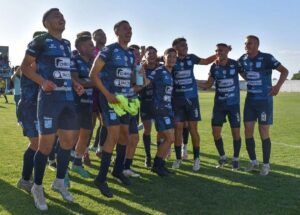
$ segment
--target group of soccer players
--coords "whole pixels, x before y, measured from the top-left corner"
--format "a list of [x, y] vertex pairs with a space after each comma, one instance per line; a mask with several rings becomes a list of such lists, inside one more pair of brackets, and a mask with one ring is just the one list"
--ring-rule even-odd
[[[207, 65], [212, 63], [208, 80], [199, 86], [204, 89], [210, 88], [215, 83], [216, 90], [212, 121], [213, 136], [220, 158], [218, 167], [223, 167], [227, 159], [225, 153], [221, 134], [222, 126], [228, 116], [232, 131], [234, 152], [231, 168], [236, 171], [239, 167], [239, 154], [241, 146], [240, 127], [239, 73], [248, 83], [248, 89], [244, 111], [245, 135], [246, 147], [251, 161], [245, 170], [251, 171], [258, 166], [253, 135], [255, 123], [258, 119], [263, 149], [263, 164], [260, 175], [267, 175], [270, 169], [269, 162], [271, 147], [269, 132], [273, 113], [272, 96], [277, 95], [281, 86], [289, 73], [272, 55], [260, 52], [258, 37], [251, 35], [246, 38], [246, 53], [237, 61], [227, 58], [231, 47], [223, 43], [217, 44], [216, 53], [207, 58], [200, 58], [193, 54], [188, 54], [187, 40], [179, 37], [173, 41], [172, 48], [166, 49], [162, 58], [158, 58], [156, 49], [151, 46], [144, 49], [136, 45], [128, 46], [131, 40], [132, 32], [130, 24], [124, 20], [115, 24], [114, 31], [117, 37], [117, 42], [104, 47], [107, 38], [102, 30], [95, 31], [93, 35], [88, 32], [82, 32], [78, 34], [75, 42], [76, 52], [71, 51], [70, 42], [62, 38], [62, 34], [65, 29], [65, 20], [58, 8], [52, 8], [44, 13], [42, 22], [47, 32], [38, 34], [29, 44], [21, 68], [21, 97], [17, 111], [18, 119], [30, 143], [24, 154], [24, 160], [22, 176], [17, 185], [33, 195], [35, 206], [40, 210], [48, 210], [42, 184], [48, 156], [51, 152], [54, 144], [58, 142], [56, 153], [56, 178], [50, 188], [61, 194], [66, 201], [72, 202], [73, 198], [65, 183], [71, 150], [75, 150], [71, 169], [88, 178], [88, 172], [84, 170], [82, 161], [91, 137], [96, 118], [100, 118], [102, 126], [101, 132], [101, 165], [94, 183], [105, 197], [114, 197], [107, 183], [107, 175], [115, 147], [116, 151], [112, 174], [121, 184], [130, 185], [129, 177], [139, 177], [131, 168], [136, 147], [139, 141], [138, 130], [139, 113], [129, 111], [120, 112], [115, 108], [120, 102], [120, 95], [130, 102], [140, 96], [140, 117], [144, 127], [143, 140], [146, 154], [145, 165], [160, 176], [167, 176], [175, 173], [166, 167], [165, 162], [173, 142], [175, 146], [176, 159], [172, 165], [174, 169], [179, 168], [182, 161], [182, 142], [187, 136], [187, 128], [193, 145], [194, 162], [192, 169], [197, 172], [200, 168], [200, 137], [197, 125], [201, 119], [197, 85], [193, 69], [195, 64]], [[151, 141], [150, 135], [153, 120], [157, 131], [157, 152], [152, 164], [150, 145]], [[281, 73], [278, 83], [272, 87], [271, 76], [273, 68]], [[138, 83], [138, 76], [143, 76], [143, 83]], [[93, 111], [93, 105], [97, 105], [98, 113]], [[92, 37], [98, 41], [95, 48]], [[186, 146], [183, 153], [186, 157]]]

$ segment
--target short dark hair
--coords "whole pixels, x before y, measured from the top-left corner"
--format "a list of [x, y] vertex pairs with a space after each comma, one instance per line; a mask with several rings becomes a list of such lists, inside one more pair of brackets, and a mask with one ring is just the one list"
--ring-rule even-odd
[[182, 37], [174, 39], [172, 43], [172, 47], [174, 47], [181, 42], [186, 42], [186, 39]]
[[105, 32], [101, 29], [98, 29], [93, 32], [93, 36], [97, 33], [103, 31], [101, 32]]
[[116, 32], [122, 24], [129, 24], [129, 22], [125, 20], [122, 20], [118, 22], [114, 25], [114, 32]]
[[57, 8], [52, 8], [48, 10], [44, 13], [42, 20], [43, 26], [45, 27], [44, 21], [45, 23], [45, 21], [52, 12], [55, 12], [60, 10]]
[[43, 34], [48, 33], [45, 31], [37, 31], [33, 33], [33, 38], [34, 38]]
[[169, 48], [164, 51], [164, 55], [170, 54], [171, 52], [175, 52], [176, 54], [176, 50], [173, 48]]
[[87, 36], [91, 37], [91, 33], [88, 31], [84, 31], [80, 32], [76, 34], [76, 38], [78, 38], [82, 36]]
[[86, 35], [81, 35], [83, 36], [77, 37], [77, 39], [75, 41], [75, 46], [77, 50], [80, 43], [88, 41], [92, 39], [91, 37]]
[[215, 46], [219, 47], [220, 46], [225, 47], [229, 49], [230, 52], [232, 49], [231, 45], [227, 45], [226, 43], [219, 43]]
[[145, 50], [146, 52], [151, 50], [155, 50], [153, 51], [157, 52], [157, 49], [156, 48], [152, 46], [148, 46]]
[[136, 49], [140, 50], [140, 47], [137, 45], [135, 44], [133, 44], [128, 47], [131, 49]]
[[260, 42], [260, 41], [258, 37], [254, 35], [249, 35], [245, 38], [249, 39], [253, 39], [257, 41], [259, 46]]

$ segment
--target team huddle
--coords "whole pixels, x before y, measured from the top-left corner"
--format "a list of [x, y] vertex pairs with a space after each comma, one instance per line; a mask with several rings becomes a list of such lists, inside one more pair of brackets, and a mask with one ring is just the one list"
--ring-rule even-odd
[[[250, 161], [244, 171], [251, 171], [259, 167], [255, 151], [254, 128], [257, 120], [262, 143], [263, 163], [260, 171], [260, 175], [268, 175], [270, 168], [269, 162], [271, 150], [271, 141], [269, 135], [269, 128], [273, 120], [273, 96], [277, 95], [288, 74], [288, 70], [270, 54], [259, 52], [259, 38], [253, 35], [246, 36], [245, 48], [246, 52], [237, 61], [227, 57], [232, 47], [224, 43], [217, 43], [215, 53], [206, 58], [201, 58], [193, 54], [189, 54], [186, 38], [176, 38], [172, 44], [172, 48], [165, 49], [163, 57], [158, 57], [156, 48], [152, 46], [146, 47], [135, 45], [129, 45], [132, 35], [131, 25], [125, 20], [115, 23], [114, 30], [118, 42], [105, 46], [106, 36], [100, 28], [92, 34], [87, 31], [78, 33], [75, 42], [76, 51], [71, 51], [70, 41], [62, 38], [62, 34], [65, 29], [65, 20], [58, 8], [52, 8], [44, 13], [42, 21], [48, 32], [36, 32], [33, 39], [29, 44], [21, 68], [21, 98], [17, 108], [18, 121], [22, 125], [24, 136], [28, 137], [30, 143], [24, 154], [22, 176], [17, 186], [32, 194], [35, 205], [39, 210], [48, 210], [43, 188], [43, 179], [49, 156], [55, 147], [55, 155], [53, 159], [56, 164], [56, 178], [52, 184], [51, 188], [62, 195], [63, 199], [73, 203], [73, 197], [68, 190], [69, 183], [68, 172], [69, 161], [72, 162], [71, 170], [86, 178], [90, 177], [88, 172], [83, 168], [83, 163], [97, 118], [101, 121], [101, 128], [97, 132], [100, 144], [97, 153], [101, 158], [99, 172], [94, 181], [95, 185], [105, 197], [112, 198], [113, 194], [107, 183], [107, 177], [114, 150], [116, 150], [113, 164], [112, 175], [117, 181], [126, 186], [131, 184], [130, 177], [141, 176], [131, 168], [136, 148], [139, 141], [138, 128], [140, 119], [144, 129], [142, 138], [145, 150], [145, 166], [161, 177], [166, 177], [175, 173], [174, 169], [180, 168], [183, 159], [187, 159], [187, 142], [190, 134], [193, 147], [193, 171], [199, 171], [201, 166], [200, 159], [200, 137], [197, 125], [201, 119], [198, 88], [207, 89], [215, 85], [215, 95], [211, 123], [216, 148], [220, 157], [217, 168], [222, 168], [228, 159], [225, 153], [221, 132], [227, 117], [231, 127], [233, 143], [232, 171], [239, 170], [239, 155], [241, 147], [240, 124], [240, 98], [239, 75], [247, 81], [247, 93], [243, 117], [245, 129], [245, 142]], [[208, 81], [197, 85], [193, 69], [196, 64], [211, 65]], [[157, 132], [157, 151], [155, 157], [151, 158], [151, 132], [153, 122]], [[173, 142], [176, 156], [171, 170], [166, 165]], [[272, 86], [272, 73], [274, 69], [280, 72], [280, 77], [276, 85]]]

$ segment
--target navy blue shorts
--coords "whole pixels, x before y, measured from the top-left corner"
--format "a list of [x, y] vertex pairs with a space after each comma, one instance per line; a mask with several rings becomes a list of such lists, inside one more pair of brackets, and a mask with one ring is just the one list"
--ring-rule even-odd
[[173, 104], [174, 116], [175, 122], [195, 121], [199, 121], [201, 120], [200, 107], [198, 98], [192, 98], [190, 99], [182, 99], [174, 100]]
[[168, 109], [155, 109], [154, 115], [155, 125], [157, 132], [161, 132], [169, 129], [173, 129], [174, 127], [174, 115], [172, 111]]
[[29, 138], [38, 137], [38, 130], [37, 111], [37, 105], [38, 104], [21, 100], [20, 101], [17, 107], [17, 118], [19, 123], [22, 127], [23, 131], [23, 135], [28, 137]]
[[226, 121], [226, 117], [227, 115], [231, 128], [240, 128], [240, 105], [238, 104], [234, 105], [230, 105], [222, 104], [215, 103], [213, 109], [212, 118], [211, 122], [212, 126], [221, 126], [221, 128]]
[[143, 121], [150, 120], [154, 119], [153, 112], [153, 105], [152, 101], [141, 101], [140, 112], [141, 120]]
[[85, 129], [92, 130], [92, 123], [93, 109], [92, 105], [80, 104], [76, 105], [76, 107], [77, 112], [78, 120], [79, 127]]
[[38, 113], [39, 133], [43, 135], [44, 134], [51, 134], [56, 133], [58, 129], [69, 130], [79, 130], [78, 118], [77, 116], [76, 109], [75, 105], [73, 101], [54, 101], [50, 99], [43, 99], [43, 98], [38, 101], [38, 107], [37, 111]]
[[272, 99], [260, 100], [255, 100], [246, 98], [244, 109], [244, 122], [258, 121], [259, 124], [264, 125], [269, 125], [273, 124], [273, 103]]
[[122, 124], [129, 125], [130, 119], [130, 115], [128, 114], [126, 114], [120, 117], [116, 114], [114, 110], [108, 106], [108, 103], [104, 95], [100, 92], [99, 95], [99, 99], [101, 110], [101, 114], [104, 125], [104, 126], [108, 127], [111, 126], [118, 125]]
[[130, 116], [129, 129], [129, 134], [138, 134], [138, 127], [139, 119], [138, 121], [139, 114], [135, 115], [137, 116]]

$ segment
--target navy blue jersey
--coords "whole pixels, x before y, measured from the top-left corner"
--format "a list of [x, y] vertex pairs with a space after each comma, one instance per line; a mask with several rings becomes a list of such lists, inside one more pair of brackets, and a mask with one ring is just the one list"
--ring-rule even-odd
[[37, 98], [38, 94], [39, 85], [30, 79], [28, 78], [24, 75], [22, 75], [20, 81], [21, 94], [20, 97], [22, 101], [26, 101], [30, 102], [34, 104], [37, 102]]
[[46, 92], [41, 89], [39, 91], [39, 97], [46, 97], [54, 101], [73, 101], [72, 83], [70, 71], [70, 62], [71, 54], [70, 41], [63, 39], [59, 40], [47, 33], [36, 37], [29, 44], [25, 53], [36, 58], [38, 72], [44, 79], [49, 80], [55, 83], [57, 87], [54, 91], [50, 92]]
[[278, 68], [281, 64], [270, 54], [259, 52], [256, 57], [252, 58], [245, 54], [240, 57], [238, 61], [242, 69], [246, 76], [247, 82], [247, 97], [256, 100], [269, 99], [273, 96], [269, 95], [272, 87], [272, 70]]
[[215, 102], [217, 102], [224, 103], [228, 105], [239, 104], [240, 100], [240, 96], [239, 81], [238, 75], [240, 71], [240, 69], [237, 61], [231, 59], [227, 59], [229, 60], [225, 66], [213, 64], [210, 69], [210, 75], [215, 81], [216, 92], [215, 95]]
[[[153, 97], [153, 90], [152, 83], [151, 83], [148, 85], [140, 91], [139, 96], [142, 102], [144, 101], [148, 101], [151, 102]], [[148, 79], [149, 79], [150, 74], [156, 69], [145, 69], [145, 74]]]
[[174, 67], [173, 75], [174, 81], [174, 99], [180, 99], [178, 100], [189, 98], [197, 98], [198, 96], [197, 85], [196, 80], [194, 74], [194, 65], [199, 63], [201, 59], [197, 56], [193, 54], [189, 54], [184, 58], [183, 59], [177, 58], [176, 64]]
[[100, 74], [101, 81], [109, 92], [113, 94], [121, 94], [127, 97], [130, 91], [131, 85], [131, 79], [133, 74], [134, 64], [135, 60], [133, 52], [129, 49], [125, 50], [118, 43], [114, 43], [110, 45], [103, 48], [98, 56], [106, 63]]
[[172, 110], [172, 100], [173, 82], [173, 78], [171, 73], [163, 66], [161, 66], [155, 70], [151, 72], [151, 73], [148, 77], [148, 78], [151, 82], [153, 87], [153, 103], [156, 109], [157, 108], [168, 109]]
[[[78, 73], [78, 77], [81, 79], [89, 79], [89, 73], [91, 68], [91, 64], [82, 59], [83, 58], [79, 55], [76, 55], [71, 58], [71, 72], [74, 73]], [[93, 102], [93, 95], [92, 97], [93, 92], [93, 88], [85, 88], [85, 91], [82, 96], [78, 96], [75, 92], [75, 100], [76, 104], [82, 103], [80, 104], [92, 104]]]

